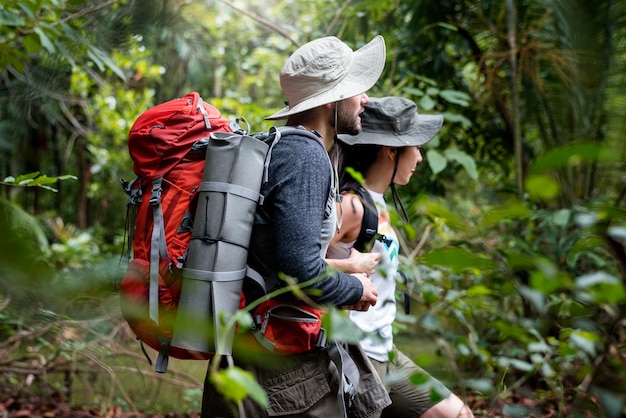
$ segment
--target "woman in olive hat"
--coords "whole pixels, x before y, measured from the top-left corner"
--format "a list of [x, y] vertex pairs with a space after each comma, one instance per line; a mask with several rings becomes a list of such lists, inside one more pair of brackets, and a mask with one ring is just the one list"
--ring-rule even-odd
[[[350, 311], [350, 319], [367, 335], [360, 343], [386, 385], [393, 404], [383, 410], [381, 417], [474, 417], [468, 406], [441, 383], [432, 377], [396, 348], [393, 342], [392, 324], [396, 316], [396, 282], [398, 278], [399, 241], [390, 221], [388, 208], [383, 194], [390, 186], [395, 205], [406, 218], [406, 214], [395, 189], [395, 184], [407, 185], [422, 159], [420, 147], [432, 139], [440, 130], [443, 120], [442, 115], [418, 115], [415, 103], [407, 99], [399, 97], [378, 98], [371, 98], [361, 117], [362, 131], [355, 136], [339, 135], [342, 160], [340, 167], [340, 184], [344, 196], [341, 204], [342, 222], [327, 254], [328, 259], [345, 259], [349, 257], [361, 230], [366, 212], [373, 211], [378, 215], [377, 231], [370, 252], [380, 254], [380, 262], [374, 273], [370, 275], [378, 294], [378, 303], [365, 312]], [[428, 376], [428, 382], [421, 385], [414, 385], [408, 378], [418, 373]], [[350, 167], [363, 176], [364, 183], [360, 184], [346, 169]], [[362, 186], [372, 198], [364, 199], [352, 191]], [[439, 395], [438, 400], [431, 395], [433, 391]]]

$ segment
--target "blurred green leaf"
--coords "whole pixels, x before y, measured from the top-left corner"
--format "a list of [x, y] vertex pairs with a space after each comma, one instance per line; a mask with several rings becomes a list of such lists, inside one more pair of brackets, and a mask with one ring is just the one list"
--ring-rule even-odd
[[356, 343], [362, 339], [364, 335], [362, 331], [349, 319], [347, 311], [330, 307], [327, 312], [322, 317], [322, 325], [328, 334], [328, 339], [332, 341], [340, 341]]
[[520, 294], [533, 306], [536, 311], [543, 314], [546, 310], [546, 299], [544, 294], [529, 287], [525, 286], [520, 286], [519, 289]]
[[601, 284], [617, 284], [621, 282], [619, 278], [616, 277], [605, 272], [597, 272], [581, 276], [580, 276], [575, 280], [577, 287], [582, 288], [587, 288]]
[[464, 382], [468, 387], [478, 392], [487, 394], [494, 392], [494, 387], [493, 382], [487, 379], [468, 379]]
[[437, 221], [445, 224], [453, 230], [464, 231], [469, 229], [467, 221], [461, 216], [451, 211], [443, 205], [433, 200], [424, 200], [418, 205], [421, 212], [431, 217]]
[[590, 388], [590, 393], [598, 398], [607, 418], [619, 418], [623, 417], [624, 405], [625, 401], [623, 397], [619, 392], [617, 393], [595, 385]]
[[486, 211], [481, 222], [481, 226], [487, 228], [503, 222], [522, 219], [528, 219], [534, 214], [522, 201], [511, 199], [498, 206]]
[[551, 149], [539, 155], [532, 164], [529, 171], [534, 174], [544, 173], [551, 170], [559, 169], [594, 162], [600, 159], [607, 161], [616, 161], [619, 157], [619, 153], [611, 152], [608, 150], [603, 149], [602, 145], [589, 142], [580, 142], [582, 143], [569, 144], [559, 147]]
[[439, 266], [447, 268], [457, 273], [460, 273], [466, 270], [487, 270], [493, 266], [491, 261], [475, 254], [460, 248], [443, 248], [434, 250], [420, 257], [419, 262], [422, 264], [433, 266]]
[[210, 379], [220, 393], [237, 403], [242, 401], [249, 396], [265, 408], [268, 404], [267, 396], [264, 390], [255, 379], [252, 373], [241, 369], [235, 366], [231, 366], [210, 375]]
[[621, 241], [626, 243], [626, 227], [618, 226], [612, 226], [607, 229], [607, 234], [613, 238], [616, 239], [621, 240]]
[[49, 52], [47, 53], [53, 54], [55, 50], [54, 44], [53, 43], [43, 31], [40, 27], [34, 27], [34, 32], [38, 34], [41, 42], [41, 45]]
[[460, 150], [456, 148], [450, 148], [445, 150], [445, 155], [449, 160], [458, 162], [463, 167], [470, 177], [474, 180], [478, 180], [478, 173], [476, 169], [476, 164], [474, 158], [465, 152]]
[[464, 92], [453, 90], [442, 90], [438, 93], [443, 99], [450, 103], [458, 105], [465, 107], [469, 106], [470, 99], [469, 95]]
[[430, 96], [424, 95], [419, 101], [419, 108], [424, 111], [432, 111], [432, 110], [435, 106], [435, 102]]
[[445, 157], [440, 153], [436, 150], [430, 148], [426, 153], [426, 159], [430, 168], [434, 175], [435, 175], [441, 172], [445, 169], [447, 165], [447, 161]]
[[540, 175], [529, 175], [525, 181], [525, 189], [532, 200], [546, 200], [551, 199], [557, 196], [560, 189], [557, 181], [548, 176]]

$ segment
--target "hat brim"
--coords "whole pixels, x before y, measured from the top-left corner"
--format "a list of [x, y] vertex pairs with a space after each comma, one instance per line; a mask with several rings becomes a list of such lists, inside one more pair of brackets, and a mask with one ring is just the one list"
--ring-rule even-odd
[[349, 145], [375, 145], [395, 147], [421, 146], [432, 140], [442, 127], [443, 119], [443, 115], [417, 115], [417, 123], [412, 126], [411, 129], [401, 134], [392, 131], [362, 130], [358, 135], [352, 135], [340, 134], [337, 136], [340, 141]]
[[346, 76], [334, 87], [318, 95], [309, 98], [293, 106], [288, 106], [265, 118], [265, 120], [276, 120], [285, 119], [292, 115], [326, 104], [335, 102], [353, 97], [363, 93], [372, 88], [381, 75], [384, 68], [386, 57], [386, 50], [384, 40], [382, 36], [378, 35], [368, 43], [354, 52], [354, 59], [353, 64]]

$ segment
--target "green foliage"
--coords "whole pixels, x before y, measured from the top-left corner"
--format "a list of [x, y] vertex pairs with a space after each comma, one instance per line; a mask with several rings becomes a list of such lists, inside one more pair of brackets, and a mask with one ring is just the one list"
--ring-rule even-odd
[[76, 56], [85, 56], [102, 71], [109, 69], [122, 79], [126, 76], [111, 60], [107, 53], [92, 43], [86, 35], [79, 16], [86, 11], [80, 8], [82, 2], [77, 2], [78, 8], [71, 11], [72, 2], [45, 1], [41, 0], [23, 0], [18, 2], [3, 3], [0, 7], [0, 71], [4, 71], [7, 67], [11, 67], [20, 73], [24, 73], [27, 68], [39, 54], [55, 55], [62, 58], [73, 67], [77, 65]]
[[[413, 316], [400, 316], [394, 328], [401, 336], [427, 342], [447, 362], [441, 371], [466, 394], [505, 399], [522, 390], [535, 391], [538, 404], [553, 402], [561, 416], [583, 414], [618, 416], [624, 405], [624, 328], [626, 241], [624, 154], [624, 43], [619, 41], [626, 33], [626, 8], [623, 1], [516, 1], [515, 39], [510, 38], [505, 1], [362, 1], [339, 4], [330, 0], [308, 2], [250, 1], [243, 10], [232, 2], [106, 2], [27, 0], [0, 4], [0, 175], [3, 197], [0, 201], [0, 295], [0, 332], [9, 338], [25, 327], [33, 331], [66, 316], [92, 317], [101, 297], [115, 291], [126, 196], [119, 189], [118, 178], [133, 176], [125, 143], [130, 125], [147, 107], [195, 90], [230, 118], [244, 117], [251, 132], [265, 131], [272, 125], [263, 118], [284, 104], [277, 77], [283, 60], [297, 45], [319, 36], [336, 35], [357, 48], [379, 33], [387, 40], [388, 60], [382, 79], [368, 95], [401, 95], [416, 101], [420, 113], [444, 114], [444, 125], [438, 136], [423, 148], [424, 162], [411, 183], [400, 192], [413, 221], [398, 224], [406, 245], [402, 269], [413, 274]], [[28, 346], [42, 357], [70, 359], [75, 352], [104, 356], [106, 343], [96, 346], [45, 335]], [[232, 385], [236, 400], [249, 392], [262, 401], [263, 395], [244, 371], [228, 369], [215, 377], [225, 390]], [[343, 311], [330, 310], [324, 322], [339, 339], [357, 339]], [[247, 329], [250, 315], [236, 315], [229, 325]], [[506, 406], [508, 416], [529, 416], [529, 408]], [[144, 395], [115, 395], [126, 406]], [[516, 161], [514, 137], [522, 140], [522, 157]], [[189, 402], [198, 404], [197, 389], [189, 388]], [[525, 176], [519, 186], [512, 178], [519, 168]], [[6, 378], [15, 388], [22, 381], [12, 373]], [[101, 404], [112, 401], [100, 395]]]
[[49, 177], [45, 175], [42, 175], [38, 172], [31, 173], [20, 175], [16, 178], [11, 176], [7, 177], [2, 181], [0, 181], [0, 185], [19, 187], [39, 187], [56, 193], [58, 190], [49, 185], [56, 183], [61, 180], [67, 180], [69, 179], [76, 180], [77, 178], [71, 175], [64, 175], [56, 177]]
[[210, 377], [211, 381], [221, 394], [237, 403], [242, 401], [249, 396], [255, 401], [261, 405], [268, 406], [268, 400], [264, 390], [254, 378], [253, 374], [236, 367], [228, 367], [215, 373], [212, 373]]

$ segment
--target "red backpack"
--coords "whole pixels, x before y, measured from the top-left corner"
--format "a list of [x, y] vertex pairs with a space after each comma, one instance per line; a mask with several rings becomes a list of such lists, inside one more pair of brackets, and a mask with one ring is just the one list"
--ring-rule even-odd
[[[272, 128], [268, 134], [259, 134], [252, 137], [221, 115], [217, 109], [204, 101], [194, 92], [148, 109], [139, 116], [131, 128], [128, 140], [129, 151], [137, 178], [130, 182], [121, 181], [128, 196], [129, 266], [120, 285], [120, 302], [122, 315], [139, 340], [158, 352], [155, 370], [162, 373], [167, 371], [169, 357], [204, 360], [211, 358], [213, 351], [228, 355], [230, 349], [213, 345], [220, 328], [220, 312], [245, 307], [245, 299], [237, 285], [226, 291], [226, 283], [245, 275], [265, 290], [265, 279], [247, 267], [241, 270], [206, 268], [205, 259], [219, 259], [229, 266], [235, 257], [228, 247], [247, 248], [243, 226], [253, 223], [254, 208], [249, 201], [262, 203], [262, 195], [255, 195], [267, 173], [271, 147], [281, 136], [295, 128]], [[256, 336], [268, 349], [285, 354], [304, 352], [326, 343], [321, 330], [321, 312], [307, 306], [274, 305], [270, 299], [255, 310]], [[196, 210], [210, 219], [205, 230], [211, 232], [201, 238], [195, 235]], [[202, 284], [213, 280], [223, 283], [209, 292], [196, 292], [196, 283]], [[198, 309], [183, 313], [179, 312], [179, 303], [189, 303]], [[185, 293], [183, 284], [187, 278], [193, 294]], [[218, 155], [206, 151], [220, 148], [226, 153]], [[298, 130], [299, 134], [308, 135], [317, 140], [316, 136], [305, 130]], [[237, 155], [237, 164], [232, 164], [227, 155]], [[221, 203], [210, 208], [206, 205], [209, 200]], [[203, 306], [198, 307], [198, 298]]]
[[175, 347], [169, 347], [181, 290], [182, 270], [191, 236], [198, 189], [202, 180], [206, 147], [201, 146], [212, 132], [233, 132], [230, 121], [221, 115], [219, 110], [202, 100], [198, 93], [192, 92], [181, 98], [174, 99], [148, 109], [136, 119], [129, 133], [128, 146], [137, 178], [130, 182], [121, 180], [129, 199], [130, 224], [129, 229], [129, 247], [132, 247], [133, 258], [120, 285], [120, 299], [122, 313], [137, 338], [159, 352], [156, 368], [159, 372], [166, 372], [168, 356], [184, 359], [206, 359], [210, 356], [205, 353], [198, 353]]

